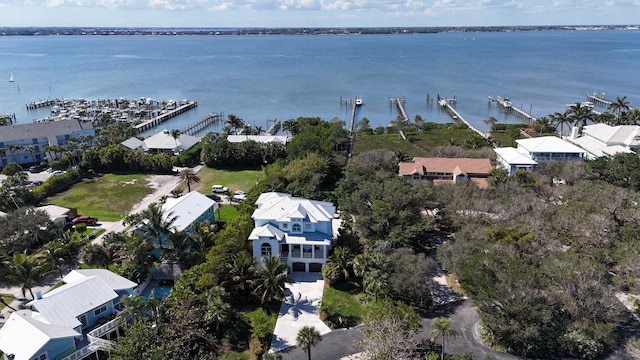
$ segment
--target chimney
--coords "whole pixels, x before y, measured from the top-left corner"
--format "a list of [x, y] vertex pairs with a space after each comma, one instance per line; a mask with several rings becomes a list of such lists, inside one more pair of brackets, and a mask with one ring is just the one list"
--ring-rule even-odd
[[571, 139], [574, 140], [578, 138], [580, 130], [580, 128], [576, 126], [574, 126], [571, 131]]

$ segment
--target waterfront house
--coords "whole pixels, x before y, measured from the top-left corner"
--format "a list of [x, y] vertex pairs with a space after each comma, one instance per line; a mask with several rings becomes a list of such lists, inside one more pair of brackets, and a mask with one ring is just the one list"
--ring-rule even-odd
[[20, 310], [12, 313], [4, 325], [0, 329], [0, 351], [2, 351], [4, 360], [30, 360], [53, 359], [60, 359], [72, 353], [76, 352], [76, 339], [82, 335], [72, 329], [62, 325], [55, 324], [51, 324], [38, 313], [30, 310]]
[[448, 183], [458, 183], [470, 181], [482, 188], [488, 187], [487, 177], [492, 169], [490, 159], [486, 158], [430, 158], [416, 157], [410, 162], [403, 162], [399, 163], [399, 175], [407, 180], [426, 181], [433, 184]]
[[31, 310], [37, 312], [50, 323], [64, 326], [80, 333], [96, 325], [100, 319], [115, 313], [114, 302], [118, 298], [118, 294], [99, 276], [91, 276], [85, 278], [81, 278], [54, 289], [43, 295], [36, 293], [36, 299], [26, 304]]
[[548, 162], [554, 162], [578, 160], [583, 160], [587, 159], [587, 152], [581, 148], [569, 142], [554, 136], [539, 137], [516, 140], [517, 148], [508, 147], [494, 149], [497, 155], [497, 161], [499, 165], [507, 169], [510, 175], [518, 169], [523, 169], [529, 171], [533, 171], [536, 165]]
[[133, 137], [121, 142], [120, 145], [128, 149], [132, 150], [145, 151], [147, 150], [144, 141], [139, 139], [135, 137]]
[[125, 296], [135, 295], [135, 289], [138, 285], [138, 284], [106, 269], [77, 269], [70, 272], [62, 278], [62, 281], [66, 283], [72, 283], [76, 281], [94, 276], [101, 278], [117, 295], [117, 299], [114, 299], [114, 304], [117, 308], [121, 298]]
[[171, 155], [176, 155], [196, 145], [200, 141], [200, 137], [193, 136], [185, 134], [182, 134], [176, 138], [172, 137], [169, 130], [166, 129], [143, 140], [145, 151], [152, 153], [165, 153]]
[[640, 126], [636, 125], [628, 125], [612, 126], [601, 123], [590, 125], [582, 127], [581, 135], [578, 127], [573, 128], [570, 136], [564, 138], [583, 149], [587, 152], [587, 157], [589, 160], [604, 156], [613, 156], [619, 153], [637, 153], [640, 146]]
[[25, 164], [38, 163], [45, 160], [50, 161], [54, 160], [57, 155], [53, 152], [45, 153], [45, 147], [58, 146], [65, 147], [70, 140], [84, 136], [94, 136], [94, 129], [91, 123], [87, 123], [76, 120], [61, 120], [59, 121], [33, 122], [34, 123], [7, 125], [0, 127], [0, 168], [10, 163]]
[[292, 271], [315, 272], [320, 272], [334, 243], [333, 227], [335, 207], [332, 203], [294, 197], [289, 194], [273, 192], [260, 194], [256, 202], [257, 208], [253, 213], [254, 228], [248, 239], [253, 242], [253, 254], [258, 266], [262, 265], [264, 259], [273, 256], [280, 256], [280, 260], [289, 265]]

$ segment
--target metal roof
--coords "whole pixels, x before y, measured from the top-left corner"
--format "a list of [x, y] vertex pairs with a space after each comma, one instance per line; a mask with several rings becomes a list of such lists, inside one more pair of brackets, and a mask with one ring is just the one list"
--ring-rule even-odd
[[194, 191], [178, 198], [168, 198], [162, 207], [165, 219], [170, 216], [177, 216], [176, 220], [174, 221], [173, 226], [179, 231], [185, 230], [189, 226], [208, 210], [211, 208], [215, 209], [217, 202], [196, 191]]
[[135, 288], [138, 284], [106, 269], [79, 269], [69, 272], [62, 280], [63, 282], [70, 283], [93, 276], [99, 277], [109, 285], [111, 289], [115, 291], [131, 289]]
[[42, 299], [30, 301], [28, 305], [33, 306], [49, 323], [63, 325], [69, 328], [74, 328], [81, 325], [77, 317], [85, 313], [119, 297], [103, 279], [97, 276], [92, 276], [81, 279], [66, 284], [43, 295]]
[[5, 354], [12, 354], [15, 356], [14, 360], [28, 360], [37, 355], [45, 351], [45, 346], [51, 339], [74, 338], [81, 335], [67, 326], [45, 323], [39, 313], [28, 310], [19, 310], [11, 314], [9, 318], [0, 330], [0, 350]]

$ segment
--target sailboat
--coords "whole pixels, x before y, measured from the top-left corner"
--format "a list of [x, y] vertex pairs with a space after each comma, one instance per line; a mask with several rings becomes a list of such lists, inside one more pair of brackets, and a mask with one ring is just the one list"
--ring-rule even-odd
[[9, 80], [9, 82], [14, 82], [14, 80], [13, 73], [11, 73]]

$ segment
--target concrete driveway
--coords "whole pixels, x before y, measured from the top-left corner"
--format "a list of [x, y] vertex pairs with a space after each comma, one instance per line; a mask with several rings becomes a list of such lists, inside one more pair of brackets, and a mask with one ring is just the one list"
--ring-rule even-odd
[[286, 296], [282, 303], [272, 339], [270, 352], [275, 352], [284, 350], [292, 347], [296, 345], [296, 339], [298, 331], [305, 326], [313, 326], [322, 335], [329, 333], [332, 330], [322, 322], [319, 317], [319, 310], [323, 294], [324, 284], [321, 273], [303, 273], [293, 272], [291, 275], [295, 282], [291, 284], [286, 284]]

